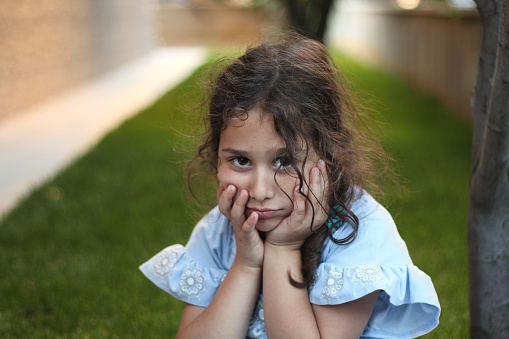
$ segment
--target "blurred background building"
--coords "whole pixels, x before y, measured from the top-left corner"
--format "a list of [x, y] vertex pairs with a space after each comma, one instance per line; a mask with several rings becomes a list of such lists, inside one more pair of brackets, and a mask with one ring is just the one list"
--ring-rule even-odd
[[[143, 56], [158, 46], [232, 46], [252, 42], [264, 34], [285, 26], [284, 1], [272, 0], [76, 0], [48, 0], [36, 2], [22, 0], [0, 2], [0, 123], [8, 116], [38, 103], [71, 87]], [[448, 7], [443, 1], [421, 0], [335, 0], [330, 15], [325, 39], [327, 43], [367, 62], [389, 69], [414, 83], [423, 90], [439, 97], [463, 118], [469, 119], [469, 98], [475, 73], [481, 30], [478, 17], [471, 0], [447, 0]]]
[[418, 87], [422, 91], [437, 97], [463, 120], [470, 121], [470, 100], [477, 67], [477, 61], [481, 40], [482, 28], [473, 0], [426, 1], [422, 0], [398, 0], [388, 1], [366, 0], [339, 0], [331, 19], [327, 34], [327, 40], [330, 45], [338, 48], [358, 59], [383, 68], [399, 75]]
[[30, 1], [1, 1], [0, 6], [0, 121], [8, 115], [18, 112], [66, 89], [141, 56], [151, 50], [157, 44], [152, 22], [151, 13], [137, 0], [76, 0], [70, 1], [60, 0]]
[[19, 1], [0, 1], [0, 122], [9, 115], [17, 113], [67, 89], [143, 56], [158, 46], [188, 46], [238, 43], [247, 39], [253, 41], [266, 24], [264, 11], [233, 2], [227, 5], [212, 1], [160, 0], [48, 0], [36, 2], [21, 0]]

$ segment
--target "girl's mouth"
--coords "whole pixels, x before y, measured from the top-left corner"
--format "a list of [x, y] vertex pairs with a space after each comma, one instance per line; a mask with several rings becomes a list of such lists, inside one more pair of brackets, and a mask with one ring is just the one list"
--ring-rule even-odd
[[278, 210], [268, 209], [264, 209], [250, 208], [246, 207], [246, 215], [247, 217], [253, 213], [254, 212], [258, 214], [259, 218], [259, 219], [263, 219], [270, 218], [274, 216], [278, 213]]

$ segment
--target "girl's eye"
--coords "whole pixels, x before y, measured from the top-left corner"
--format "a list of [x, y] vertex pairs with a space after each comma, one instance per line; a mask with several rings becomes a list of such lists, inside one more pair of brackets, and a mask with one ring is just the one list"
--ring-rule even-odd
[[246, 167], [250, 165], [250, 161], [248, 158], [242, 157], [237, 157], [232, 159], [233, 164], [238, 167]]
[[291, 164], [288, 158], [277, 158], [275, 161], [274, 165], [276, 168], [285, 170], [286, 169], [291, 168]]

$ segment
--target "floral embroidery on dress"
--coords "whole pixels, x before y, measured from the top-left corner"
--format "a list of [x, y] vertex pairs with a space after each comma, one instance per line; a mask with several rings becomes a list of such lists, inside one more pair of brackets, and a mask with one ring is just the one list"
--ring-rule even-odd
[[339, 293], [343, 286], [343, 273], [339, 271], [335, 266], [329, 270], [328, 276], [326, 280], [325, 285], [322, 290], [322, 297], [325, 296], [329, 301], [332, 299], [337, 298]]
[[197, 269], [190, 270], [190, 268], [186, 268], [182, 274], [179, 283], [181, 290], [185, 293], [190, 296], [197, 295], [204, 289], [204, 279], [202, 275], [202, 271]]
[[170, 270], [172, 268], [173, 268], [178, 260], [178, 256], [177, 252], [170, 250], [169, 251], [165, 251], [158, 256], [156, 261], [154, 265], [155, 270], [159, 275], [163, 275], [167, 274]]
[[353, 280], [355, 281], [359, 281], [363, 288], [368, 284], [374, 285], [375, 282], [379, 280], [383, 280], [384, 276], [379, 266], [366, 264], [365, 265], [361, 265], [356, 268]]
[[264, 320], [263, 299], [262, 293], [260, 293], [252, 316], [248, 330], [247, 336], [250, 338], [266, 338], [266, 332]]

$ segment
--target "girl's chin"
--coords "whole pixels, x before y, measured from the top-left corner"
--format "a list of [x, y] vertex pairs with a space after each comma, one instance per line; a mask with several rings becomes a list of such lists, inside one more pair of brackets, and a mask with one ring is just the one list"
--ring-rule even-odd
[[258, 221], [255, 227], [258, 230], [266, 233], [271, 231], [277, 227], [280, 221], [278, 222], [277, 222], [274, 220], [265, 220], [261, 219], [263, 220], [258, 220]]

